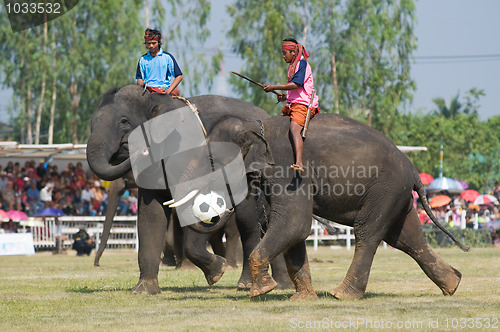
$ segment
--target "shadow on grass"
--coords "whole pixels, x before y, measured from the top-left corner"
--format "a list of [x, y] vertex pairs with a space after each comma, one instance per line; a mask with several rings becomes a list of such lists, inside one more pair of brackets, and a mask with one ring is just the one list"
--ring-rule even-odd
[[[168, 299], [172, 301], [182, 301], [196, 299], [206, 296], [234, 300], [249, 300], [253, 302], [264, 302], [289, 300], [294, 294], [293, 290], [282, 290], [265, 294], [257, 297], [251, 298], [248, 297], [248, 291], [240, 290], [236, 287], [232, 286], [175, 286], [171, 287], [161, 287], [162, 292], [167, 294], [169, 293], [184, 294], [184, 296]], [[128, 287], [95, 288], [83, 286], [78, 288], [67, 288], [66, 291], [70, 293], [88, 294], [110, 292], [130, 292], [132, 288]], [[361, 301], [370, 299], [391, 298], [395, 298], [399, 295], [391, 293], [382, 293], [366, 292], [361, 300], [345, 300], [346, 302], [355, 301]], [[321, 291], [316, 291], [319, 300], [344, 301], [334, 298], [329, 292]], [[216, 293], [219, 291], [233, 291], [230, 293]]]
[[[185, 292], [202, 293], [208, 293], [214, 290], [234, 290], [236, 295], [238, 294], [236, 286], [181, 286], [174, 286], [170, 287], [161, 287], [161, 292], [187, 293]], [[87, 294], [91, 293], [108, 292], [121, 292], [126, 291], [130, 292], [133, 287], [91, 287], [84, 286], [80, 287], [75, 287], [67, 288], [65, 292], [74, 293], [80, 293]]]

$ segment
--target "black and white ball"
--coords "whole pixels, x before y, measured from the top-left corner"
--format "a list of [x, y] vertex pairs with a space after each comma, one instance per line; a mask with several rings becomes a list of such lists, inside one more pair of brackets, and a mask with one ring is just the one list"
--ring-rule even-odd
[[221, 214], [223, 214], [226, 209], [226, 203], [224, 197], [214, 191], [209, 192], [211, 193], [205, 194], [199, 194], [195, 197], [193, 205], [193, 212], [194, 216], [198, 218], [202, 222], [206, 223], [211, 224], [218, 221]]

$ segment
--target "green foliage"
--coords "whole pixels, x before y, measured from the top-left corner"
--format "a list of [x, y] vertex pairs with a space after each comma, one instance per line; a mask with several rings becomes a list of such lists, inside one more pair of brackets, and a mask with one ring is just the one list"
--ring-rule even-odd
[[[14, 89], [13, 105], [18, 116], [14, 120], [18, 135], [10, 139], [32, 144], [36, 128], [36, 109], [41, 108], [40, 143], [48, 143], [46, 134], [49, 130], [53, 92], [56, 92], [54, 123], [54, 143], [84, 143], [90, 134], [90, 119], [101, 95], [111, 88], [134, 83], [137, 60], [145, 51], [143, 44], [143, 12], [145, 0], [80, 1], [74, 9], [57, 19], [47, 23], [47, 38], [44, 38], [44, 25], [17, 33], [12, 33], [5, 13], [0, 8], [0, 69], [3, 86]], [[210, 0], [193, 1], [188, 4], [181, 0], [169, 0], [170, 16], [176, 19], [168, 22], [168, 29], [161, 29], [165, 16], [165, 10], [160, 0], [151, 1], [152, 24], [164, 32], [163, 47], [168, 51], [169, 43], [177, 43], [188, 46], [206, 40], [210, 32], [207, 25], [210, 12]], [[199, 84], [209, 84], [219, 69], [218, 64], [223, 55], [219, 52], [210, 60], [201, 54], [185, 54], [181, 55], [186, 65], [182, 69], [192, 91], [199, 91]], [[42, 85], [46, 86], [42, 97]]]
[[[470, 246], [471, 248], [492, 247], [492, 238], [490, 229], [477, 229], [477, 230], [468, 228], [464, 229], [452, 228], [448, 230], [460, 241], [465, 244]], [[453, 247], [455, 245], [451, 239], [434, 225], [429, 226], [423, 226], [423, 234], [430, 246], [434, 247]]]
[[[245, 61], [244, 74], [259, 81], [273, 83], [286, 81], [286, 66], [281, 57], [281, 40], [294, 35], [298, 41], [303, 43], [311, 55], [310, 61], [315, 79], [315, 87], [320, 98], [321, 109], [327, 112], [338, 112], [373, 123], [374, 127], [386, 132], [392, 125], [393, 117], [401, 103], [410, 100], [414, 84], [409, 75], [411, 55], [416, 46], [413, 31], [415, 9], [412, 1], [371, 1], [367, 0], [335, 1], [318, 0], [314, 1], [268, 1], [240, 0], [228, 9], [234, 24], [228, 35], [232, 41], [234, 49]], [[250, 101], [274, 114], [278, 112], [274, 102], [274, 96], [267, 96], [257, 87], [253, 87], [234, 77], [231, 82], [242, 98]]]
[[[32, 142], [31, 128], [35, 120], [35, 109], [40, 106], [42, 111], [42, 119], [48, 120], [52, 94], [56, 92], [57, 111], [54, 117], [54, 143], [71, 142], [77, 143], [86, 141], [89, 131], [88, 123], [102, 93], [115, 86], [132, 82], [142, 37], [138, 32], [142, 30], [139, 17], [142, 2], [137, 0], [81, 1], [75, 8], [59, 18], [39, 27], [17, 33], [12, 33], [8, 24], [2, 24], [1, 33], [2, 44], [0, 55], [3, 60], [0, 64], [2, 70], [5, 74], [3, 85], [12, 88], [19, 107], [19, 117], [17, 122], [21, 136], [12, 138], [24, 142]], [[45, 133], [48, 129], [48, 121], [42, 121], [40, 132]], [[41, 95], [44, 81], [46, 86], [45, 95]], [[5, 13], [0, 13], [3, 21], [6, 17]], [[44, 27], [48, 31], [44, 35]], [[55, 87], [51, 85], [55, 79]]]
[[167, 43], [164, 48], [175, 46], [174, 50], [183, 50], [173, 55], [179, 60], [183, 74], [183, 81], [179, 89], [184, 96], [193, 95], [198, 95], [203, 87], [211, 88], [215, 77], [221, 68], [221, 64], [224, 58], [222, 51], [216, 47], [209, 49], [214, 52], [211, 56], [204, 47], [197, 47], [204, 44], [211, 33], [209, 22], [211, 11], [211, 0], [205, 0], [187, 1], [179, 0], [169, 0], [167, 9], [171, 19], [168, 23], [166, 29]]
[[455, 104], [459, 103], [467, 106], [462, 106], [459, 111], [440, 113], [443, 115], [424, 115], [412, 114], [400, 115], [388, 135], [397, 145], [424, 146], [428, 148], [428, 152], [409, 153], [409, 157], [420, 172], [428, 173], [436, 177], [439, 175], [440, 147], [440, 142], [443, 138], [444, 165], [443, 170], [443, 176], [464, 180], [471, 188], [484, 192], [487, 186], [500, 177], [500, 137], [497, 132], [500, 127], [500, 116], [491, 117], [486, 121], [481, 121], [478, 116], [473, 103], [457, 100]]

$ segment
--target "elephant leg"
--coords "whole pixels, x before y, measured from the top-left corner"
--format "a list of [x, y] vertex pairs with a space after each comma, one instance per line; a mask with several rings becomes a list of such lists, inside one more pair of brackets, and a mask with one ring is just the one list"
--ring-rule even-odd
[[249, 260], [250, 255], [259, 242], [261, 234], [257, 218], [255, 200], [251, 198], [246, 200], [236, 207], [236, 223], [240, 236], [242, 245], [243, 253], [242, 272], [238, 282], [238, 290], [244, 290], [249, 289], [252, 285], [252, 278]]
[[278, 283], [277, 289], [287, 289], [294, 288], [294, 284], [290, 278], [287, 268], [286, 262], [283, 254], [280, 254], [274, 259], [270, 262], [272, 274], [273, 279]]
[[297, 292], [308, 292], [312, 291], [310, 272], [307, 256], [305, 252], [305, 240], [310, 232], [312, 217], [312, 200], [302, 196], [296, 195], [289, 197], [281, 197], [275, 198], [272, 204], [271, 216], [267, 231], [263, 238], [250, 255], [250, 264], [252, 275], [252, 286], [250, 290], [249, 296], [254, 297], [264, 294], [274, 289], [277, 285], [276, 281], [269, 275], [268, 270], [270, 261], [274, 259], [280, 254], [286, 252], [285, 258], [289, 275], [294, 283]]
[[407, 216], [391, 228], [384, 240], [392, 246], [406, 253], [414, 259], [422, 269], [427, 276], [441, 289], [444, 295], [453, 295], [458, 287], [461, 279], [461, 273], [449, 265], [432, 250], [426, 241], [423, 235], [420, 222], [417, 214], [413, 207]]
[[226, 256], [226, 249], [222, 240], [223, 235], [225, 230], [221, 229], [217, 231], [216, 231], [210, 235], [208, 241], [213, 250], [214, 254], [224, 257]]
[[161, 292], [158, 282], [158, 275], [161, 256], [162, 248], [167, 227], [167, 220], [170, 215], [169, 209], [164, 208], [161, 203], [164, 200], [159, 200], [152, 191], [139, 189], [139, 206], [137, 223], [139, 243], [138, 259], [140, 271], [140, 278], [138, 283], [132, 290], [132, 294], [146, 293], [153, 294], [157, 294]]
[[[389, 206], [387, 203], [379, 202], [380, 208], [374, 209], [373, 205], [377, 206], [377, 203], [372, 203], [363, 207], [356, 218], [354, 225], [354, 233], [356, 240], [355, 250], [353, 259], [343, 282], [330, 293], [334, 297], [340, 299], [361, 299], [366, 289], [374, 256], [378, 247], [391, 225], [399, 218], [403, 217], [404, 203], [401, 199], [401, 203]], [[367, 198], [368, 202], [371, 199]]]
[[176, 211], [175, 212], [175, 208], [172, 212], [171, 220], [172, 222], [174, 238], [174, 254], [176, 258], [176, 267], [177, 269], [181, 268], [186, 261], [188, 261], [185, 256], [184, 249], [184, 230], [180, 225]]
[[163, 251], [163, 256], [161, 262], [162, 265], [167, 266], [175, 266], [177, 265], [175, 256], [174, 251], [175, 244], [174, 233], [174, 228], [172, 218], [170, 218], [165, 236]]
[[229, 266], [235, 268], [239, 267], [237, 266], [238, 259], [241, 259], [242, 249], [240, 237], [236, 223], [234, 219], [231, 219], [224, 228], [224, 232], [226, 240], [225, 245], [225, 257]]
[[218, 255], [210, 253], [206, 248], [207, 242], [210, 235], [197, 233], [190, 229], [186, 229], [185, 246], [185, 254], [188, 259], [202, 270], [209, 285], [213, 285], [221, 278], [225, 271], [226, 267], [226, 259]]
[[284, 255], [288, 270], [289, 275], [294, 284], [295, 284], [296, 292], [291, 298], [291, 300], [297, 300], [316, 299], [318, 298], [312, 287], [310, 267], [308, 261], [305, 241], [301, 241], [287, 250]]

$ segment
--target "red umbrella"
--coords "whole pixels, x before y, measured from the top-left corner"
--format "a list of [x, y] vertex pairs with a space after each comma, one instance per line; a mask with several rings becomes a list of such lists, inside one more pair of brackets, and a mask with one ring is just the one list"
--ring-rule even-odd
[[24, 212], [17, 210], [9, 210], [7, 213], [8, 217], [13, 220], [19, 221], [20, 220], [27, 220], [28, 218], [28, 216]]
[[474, 202], [474, 200], [481, 194], [477, 191], [472, 189], [467, 189], [469, 190], [466, 190], [460, 194], [460, 197], [466, 201], [470, 202]]
[[9, 215], [4, 210], [0, 209], [0, 219], [9, 219]]
[[497, 198], [491, 195], [483, 194], [484, 195], [480, 195], [474, 200], [473, 204], [476, 205], [481, 205], [495, 202], [496, 200], [497, 202]]
[[445, 195], [438, 195], [434, 197], [433, 197], [430, 202], [430, 206], [433, 208], [440, 207], [448, 204], [451, 202], [451, 198]]
[[426, 185], [430, 184], [434, 179], [435, 178], [431, 175], [427, 173], [419, 173], [419, 175], [423, 184]]

